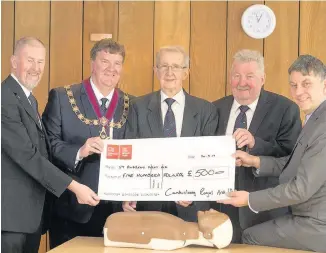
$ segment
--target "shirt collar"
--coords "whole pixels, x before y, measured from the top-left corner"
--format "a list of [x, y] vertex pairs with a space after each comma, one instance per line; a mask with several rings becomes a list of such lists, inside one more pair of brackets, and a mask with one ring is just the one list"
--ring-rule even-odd
[[[95, 95], [100, 105], [101, 103], [101, 99], [104, 98], [103, 94], [99, 91], [95, 84], [93, 82], [91, 77], [90, 79], [90, 83], [94, 92]], [[112, 89], [112, 91], [105, 97], [110, 101], [111, 101], [114, 91], [114, 89]]]
[[[173, 97], [173, 98], [177, 103], [181, 105], [185, 103], [185, 95], [183, 89], [182, 89], [174, 96]], [[163, 103], [168, 96], [161, 90], [160, 93], [161, 91], [161, 103]]]
[[12, 73], [11, 74], [12, 78], [20, 85], [24, 92], [27, 98], [29, 98], [29, 97], [31, 93], [31, 91], [29, 90], [19, 82], [18, 78]]
[[305, 125], [311, 116], [313, 114], [311, 113], [306, 115], [305, 116], [304, 124], [302, 125]]
[[314, 111], [309, 114], [305, 115], [305, 116], [304, 124], [302, 125], [305, 125], [314, 112], [325, 102], [326, 102], [326, 100], [324, 100]]
[[[259, 97], [255, 100], [255, 101], [248, 105], [247, 105], [252, 112], [254, 112], [256, 108], [258, 103]], [[234, 101], [234, 106], [236, 109], [237, 111], [241, 105], [235, 98]]]

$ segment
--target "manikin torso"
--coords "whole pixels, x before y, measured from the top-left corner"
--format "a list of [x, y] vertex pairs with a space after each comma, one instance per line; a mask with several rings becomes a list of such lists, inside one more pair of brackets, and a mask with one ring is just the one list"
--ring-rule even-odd
[[229, 245], [232, 239], [233, 230], [231, 221], [227, 215], [218, 212], [214, 210], [203, 212], [198, 212], [198, 223], [190, 222], [186, 222], [179, 218], [170, 214], [161, 212], [123, 212], [112, 214], [106, 221], [104, 229], [104, 246], [143, 248], [159, 250], [171, 250], [181, 248], [191, 244], [212, 247], [223, 248]]

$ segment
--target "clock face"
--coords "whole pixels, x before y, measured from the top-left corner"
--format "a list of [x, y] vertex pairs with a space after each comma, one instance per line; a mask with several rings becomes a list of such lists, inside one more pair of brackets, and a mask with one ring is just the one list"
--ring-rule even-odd
[[243, 29], [248, 36], [258, 39], [265, 38], [271, 34], [275, 28], [276, 24], [276, 19], [274, 14], [272, 10], [268, 7], [264, 5], [257, 4], [257, 5], [250, 6], [248, 9], [246, 9], [242, 16], [241, 23]]

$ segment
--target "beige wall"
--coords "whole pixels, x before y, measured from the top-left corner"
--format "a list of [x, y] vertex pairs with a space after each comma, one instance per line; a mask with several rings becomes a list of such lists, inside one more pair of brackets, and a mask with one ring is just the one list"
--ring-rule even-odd
[[308, 53], [316, 56], [326, 63], [326, 2], [283, 2], [265, 1], [265, 3], [275, 11], [278, 25], [272, 35], [262, 40], [256, 40], [249, 37], [243, 32], [240, 23], [242, 13], [250, 5], [260, 3], [256, 1], [242, 2], [189, 2], [185, 1], [175, 2], [128, 2], [74, 1], [70, 2], [52, 1], [38, 1], [32, 2], [19, 1], [15, 2], [2, 2], [1, 35], [2, 42], [1, 51], [1, 81], [10, 73], [9, 58], [13, 51], [13, 44], [16, 39], [26, 35], [39, 37], [45, 44], [48, 50], [46, 70], [43, 78], [35, 93], [42, 111], [46, 103], [49, 89], [56, 87], [79, 82], [90, 75], [89, 51], [94, 43], [89, 40], [90, 33], [112, 33], [114, 39], [125, 45], [127, 54], [124, 69], [124, 75], [120, 87], [125, 91], [137, 96], [145, 94], [159, 88], [152, 70], [156, 51], [163, 45], [182, 45], [189, 52], [191, 59], [191, 73], [184, 88], [192, 94], [212, 101], [230, 93], [227, 83], [227, 75], [233, 55], [238, 49], [247, 48], [258, 50], [264, 54], [267, 76], [265, 89], [288, 96], [287, 69], [293, 60], [300, 54]]
[[36, 92], [41, 111], [45, 106], [49, 89], [68, 84], [79, 82], [90, 74], [89, 51], [93, 44], [89, 39], [90, 33], [112, 33], [114, 38], [125, 45], [127, 53], [123, 79], [120, 86], [123, 90], [138, 96], [159, 88], [152, 70], [156, 51], [161, 46], [171, 44], [181, 44], [191, 55], [191, 75], [185, 83], [185, 89], [192, 94], [212, 101], [228, 94], [227, 75], [233, 55], [238, 49], [247, 48], [259, 50], [264, 54], [267, 74], [266, 89], [288, 96], [287, 69], [292, 61], [300, 54], [308, 53], [317, 56], [326, 63], [326, 2], [285, 2], [265, 1], [265, 4], [273, 9], [277, 18], [277, 26], [272, 35], [262, 40], [256, 40], [249, 37], [243, 32], [240, 23], [241, 16], [246, 7], [259, 2], [206, 2], [202, 1], [194, 2], [183, 1], [179, 2], [115, 2], [87, 1], [57, 2], [40, 1], [30, 2], [21, 1], [17, 2], [2, 2], [2, 59], [1, 80], [9, 74], [9, 58], [12, 53], [14, 41], [22, 36], [30, 35], [39, 37], [46, 45], [48, 50], [48, 62], [42, 82]]

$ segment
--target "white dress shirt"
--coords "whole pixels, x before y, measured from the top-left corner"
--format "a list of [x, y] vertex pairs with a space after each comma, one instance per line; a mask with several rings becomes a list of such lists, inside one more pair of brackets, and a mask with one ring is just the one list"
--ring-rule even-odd
[[303, 125], [306, 125], [307, 121], [308, 121], [312, 114], [312, 113], [305, 115], [305, 119]]
[[24, 92], [26, 96], [27, 97], [29, 102], [32, 103], [29, 101], [29, 97], [31, 93], [31, 91], [29, 90], [19, 82], [18, 78], [12, 73], [11, 74], [12, 78], [20, 85]]
[[[94, 92], [94, 93], [99, 105], [103, 104], [102, 103], [101, 99], [105, 97], [104, 96], [98, 89], [94, 83], [93, 82], [91, 77], [90, 79], [90, 83]], [[112, 99], [114, 91], [114, 88], [109, 94], [109, 95], [104, 98], [106, 98], [109, 100], [106, 103], [106, 107], [107, 109]], [[82, 160], [79, 155], [80, 153], [80, 148], [77, 153], [75, 163], [76, 166], [78, 162]], [[113, 138], [113, 129], [111, 126], [109, 129], [109, 137], [112, 138]], [[113, 121], [113, 117], [112, 120], [110, 121]]]
[[[233, 135], [233, 133], [235, 122], [237, 117], [240, 113], [240, 109], [239, 108], [241, 105], [234, 99], [229, 116], [229, 118], [226, 130], [226, 135]], [[249, 109], [249, 110], [246, 111], [247, 123], [247, 128], [248, 130], [252, 120], [252, 119], [258, 103], [258, 99], [260, 98], [257, 98], [254, 102], [248, 105]]]
[[[175, 117], [176, 127], [176, 133], [177, 137], [180, 137], [182, 128], [183, 118], [185, 103], [185, 95], [183, 90], [182, 89], [172, 98], [176, 101], [172, 104], [171, 108], [173, 112]], [[164, 121], [166, 113], [167, 113], [168, 107], [167, 103], [165, 101], [166, 98], [170, 98], [161, 90], [161, 112], [163, 125], [164, 125]]]

